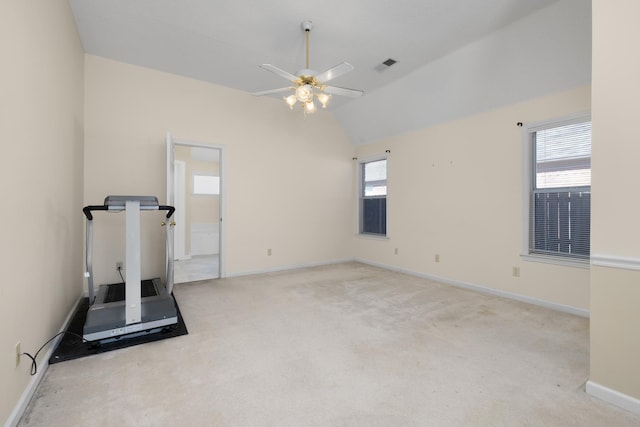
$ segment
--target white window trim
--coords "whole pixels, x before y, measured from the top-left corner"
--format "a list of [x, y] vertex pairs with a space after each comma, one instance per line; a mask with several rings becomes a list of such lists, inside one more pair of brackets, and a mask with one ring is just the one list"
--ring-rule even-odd
[[561, 255], [556, 255], [534, 254], [529, 253], [530, 201], [530, 197], [533, 175], [532, 167], [533, 159], [533, 153], [532, 134], [540, 130], [579, 123], [587, 121], [591, 121], [591, 112], [582, 112], [560, 118], [536, 122], [525, 125], [522, 132], [523, 164], [522, 219], [522, 239], [521, 258], [525, 261], [537, 262], [589, 269], [590, 267], [590, 260], [577, 258], [565, 257]]
[[387, 202], [387, 209], [389, 204], [389, 156], [388, 153], [383, 155], [369, 156], [357, 159], [357, 171], [356, 176], [357, 182], [356, 213], [357, 211], [355, 233], [357, 237], [366, 239], [379, 240], [390, 240], [388, 209], [387, 211], [386, 224], [386, 235], [367, 233], [360, 233], [361, 208], [360, 199], [363, 191], [362, 184], [362, 164], [367, 163], [384, 160], [387, 160], [387, 177], [386, 181], [387, 185], [387, 192], [386, 196]]

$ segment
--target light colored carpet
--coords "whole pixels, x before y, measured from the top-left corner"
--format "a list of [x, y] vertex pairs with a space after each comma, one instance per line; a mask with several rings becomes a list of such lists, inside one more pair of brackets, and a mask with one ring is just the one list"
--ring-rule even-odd
[[349, 263], [283, 272], [179, 285], [174, 290], [188, 328], [189, 335], [50, 366], [20, 426], [400, 426], [639, 426], [640, 418], [588, 396], [583, 389], [588, 376], [588, 320], [526, 304], [480, 294], [357, 263]]

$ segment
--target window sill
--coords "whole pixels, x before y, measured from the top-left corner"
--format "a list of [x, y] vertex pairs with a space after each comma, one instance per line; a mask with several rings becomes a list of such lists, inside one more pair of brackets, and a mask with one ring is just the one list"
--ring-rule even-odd
[[371, 234], [367, 233], [358, 233], [357, 232], [356, 237], [367, 239], [378, 240], [389, 240], [389, 239], [388, 235]]
[[557, 256], [546, 255], [538, 254], [522, 254], [521, 258], [525, 261], [544, 263], [578, 268], [589, 269], [590, 267], [590, 259], [578, 259], [568, 258]]

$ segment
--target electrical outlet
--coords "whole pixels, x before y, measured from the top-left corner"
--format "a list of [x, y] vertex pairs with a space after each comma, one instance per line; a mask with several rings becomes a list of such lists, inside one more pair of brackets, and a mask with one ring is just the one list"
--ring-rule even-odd
[[123, 262], [121, 261], [117, 261], [116, 264], [116, 270], [118, 271], [122, 270], [123, 266]]
[[520, 277], [520, 268], [518, 267], [513, 267], [512, 272], [513, 277]]
[[271, 256], [272, 254], [272, 249], [270, 248], [268, 249], [267, 250], [267, 256]]
[[435, 254], [434, 259], [435, 262], [438, 263], [440, 262], [440, 256], [439, 254]]
[[15, 366], [18, 367], [20, 363], [21, 353], [21, 343], [22, 342], [18, 341], [15, 346], [15, 353], [16, 357], [15, 362]]
[[394, 250], [394, 254], [397, 255], [398, 255], [398, 248], [395, 248]]

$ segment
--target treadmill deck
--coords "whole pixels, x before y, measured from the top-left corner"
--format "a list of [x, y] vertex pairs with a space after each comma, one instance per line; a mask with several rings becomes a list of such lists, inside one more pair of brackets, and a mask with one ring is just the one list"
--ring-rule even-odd
[[97, 341], [106, 342], [129, 335], [137, 335], [156, 332], [170, 326], [178, 323], [177, 311], [172, 296], [167, 294], [159, 278], [141, 281], [141, 322], [127, 325], [125, 315], [124, 283], [120, 283], [100, 286], [94, 304], [89, 307], [83, 332], [83, 338], [88, 341]]

